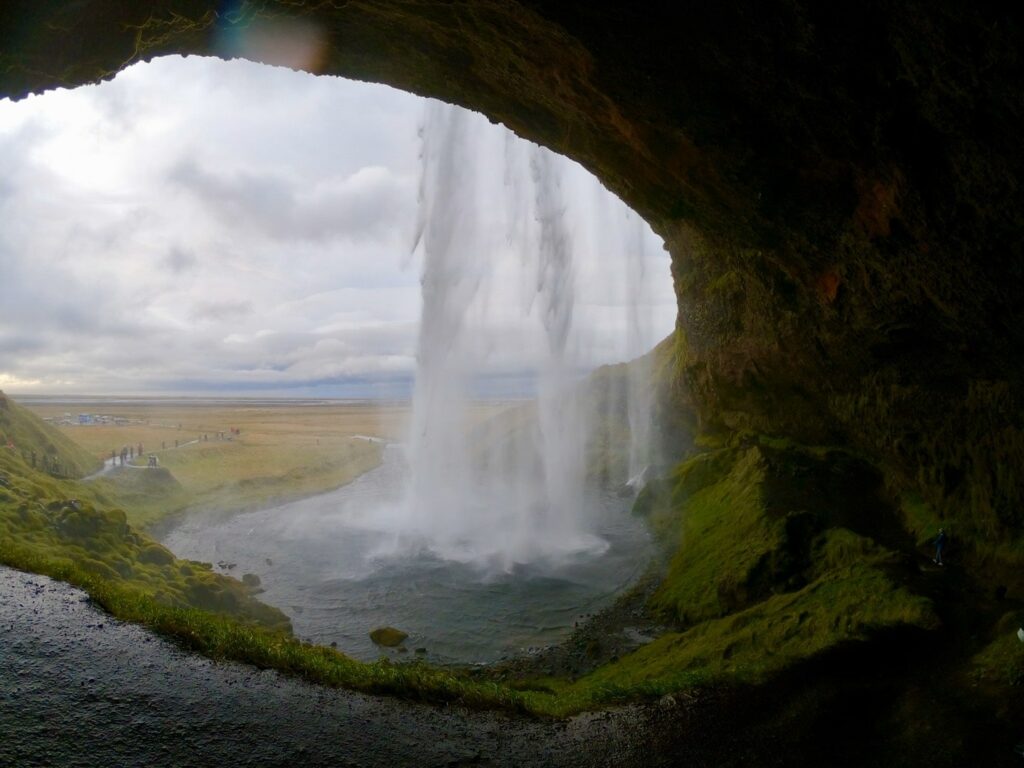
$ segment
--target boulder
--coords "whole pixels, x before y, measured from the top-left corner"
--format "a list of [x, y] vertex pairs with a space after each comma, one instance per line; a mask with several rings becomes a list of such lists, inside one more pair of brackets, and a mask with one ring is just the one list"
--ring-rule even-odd
[[243, 584], [251, 589], [258, 588], [261, 586], [261, 580], [258, 575], [250, 573], [244, 573], [241, 580]]
[[382, 627], [373, 630], [369, 634], [371, 639], [375, 644], [386, 647], [398, 647], [408, 636], [408, 634], [392, 627]]

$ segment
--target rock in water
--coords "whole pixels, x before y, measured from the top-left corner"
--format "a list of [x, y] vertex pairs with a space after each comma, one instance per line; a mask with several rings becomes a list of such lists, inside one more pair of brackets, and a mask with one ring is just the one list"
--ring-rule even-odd
[[408, 637], [407, 633], [392, 627], [382, 627], [374, 630], [369, 633], [371, 640], [376, 644], [386, 647], [394, 647], [398, 646]]

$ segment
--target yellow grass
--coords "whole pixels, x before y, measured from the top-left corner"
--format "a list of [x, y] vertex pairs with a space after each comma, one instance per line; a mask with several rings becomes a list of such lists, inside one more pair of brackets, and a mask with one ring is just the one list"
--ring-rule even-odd
[[[103, 414], [129, 420], [128, 424], [58, 424], [60, 431], [98, 458], [110, 458], [111, 452], [142, 444], [144, 455], [156, 453], [161, 467], [169, 470], [182, 488], [169, 490], [167, 483], [153, 483], [149, 489], [143, 470], [127, 470], [91, 482], [104, 501], [123, 507], [134, 525], [146, 526], [165, 516], [191, 507], [232, 511], [268, 506], [333, 490], [379, 464], [382, 446], [359, 436], [396, 440], [404, 438], [410, 409], [405, 405], [363, 404], [253, 404], [240, 401], [232, 403], [161, 404], [153, 402], [97, 404], [35, 404], [28, 406], [35, 414], [59, 420], [67, 412], [77, 421], [77, 413]], [[489, 405], [478, 407], [472, 416], [483, 419], [503, 406]], [[241, 431], [232, 436], [232, 427]]]
[[160, 452], [162, 443], [172, 448], [176, 439], [183, 444], [206, 433], [213, 441], [219, 432], [233, 427], [241, 429], [243, 441], [249, 438], [266, 442], [276, 439], [282, 447], [313, 443], [318, 439], [364, 435], [396, 440], [403, 436], [408, 411], [407, 407], [368, 404], [310, 405], [250, 405], [241, 400], [237, 403], [209, 405], [200, 403], [192, 405], [148, 403], [99, 405], [95, 404], [25, 404], [28, 409], [41, 417], [59, 418], [65, 413], [71, 413], [73, 419], [81, 412], [117, 416], [135, 422], [125, 425], [58, 425], [60, 429], [77, 443], [100, 458], [109, 458], [111, 451], [142, 442], [145, 452]]

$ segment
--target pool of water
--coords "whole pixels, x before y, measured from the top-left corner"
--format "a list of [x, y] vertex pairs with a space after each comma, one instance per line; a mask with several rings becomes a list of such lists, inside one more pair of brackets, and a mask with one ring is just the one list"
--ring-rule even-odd
[[386, 449], [383, 465], [333, 492], [268, 509], [226, 517], [197, 512], [164, 535], [163, 543], [180, 557], [215, 563], [235, 564], [228, 572], [239, 578], [245, 573], [258, 574], [265, 590], [260, 599], [283, 610], [291, 618], [297, 636], [323, 644], [337, 643], [339, 649], [359, 659], [372, 660], [384, 652], [369, 640], [369, 631], [388, 624], [409, 633], [406, 650], [426, 649], [427, 658], [442, 662], [484, 663], [564, 640], [581, 617], [607, 606], [621, 590], [637, 578], [650, 557], [650, 541], [643, 523], [629, 513], [630, 500], [596, 489], [588, 493], [588, 529], [607, 544], [556, 560], [497, 570], [439, 558], [424, 547], [395, 547], [395, 533], [374, 525], [373, 510], [395, 503], [400, 492], [403, 467], [393, 448]]

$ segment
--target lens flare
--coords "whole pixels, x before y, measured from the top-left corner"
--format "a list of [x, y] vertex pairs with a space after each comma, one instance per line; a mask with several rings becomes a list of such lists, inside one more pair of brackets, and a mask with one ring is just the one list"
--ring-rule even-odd
[[227, 58], [239, 57], [267, 64], [315, 73], [322, 72], [326, 62], [328, 46], [325, 31], [310, 20], [287, 17], [266, 17], [245, 11], [244, 4], [231, 4], [235, 6], [222, 11], [219, 15], [222, 24], [218, 27], [216, 49]]

